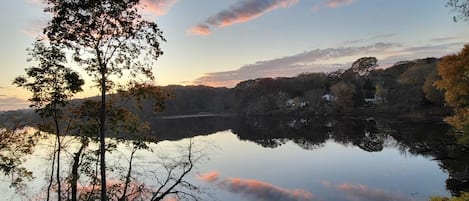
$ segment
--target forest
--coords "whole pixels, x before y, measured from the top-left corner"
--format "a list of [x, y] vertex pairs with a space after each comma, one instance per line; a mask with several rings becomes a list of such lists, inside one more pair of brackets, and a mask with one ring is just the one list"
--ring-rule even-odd
[[412, 118], [442, 118], [451, 112], [444, 104], [443, 93], [432, 84], [438, 79], [437, 65], [439, 58], [429, 58], [399, 62], [388, 68], [377, 68], [377, 60], [373, 57], [368, 57], [357, 60], [350, 68], [327, 73], [304, 73], [292, 78], [283, 77], [275, 78], [261, 78], [240, 82], [233, 88], [217, 88], [205, 86], [170, 86], [161, 88], [170, 95], [165, 104], [165, 110], [156, 114], [161, 116], [204, 113], [249, 115], [360, 115], [364, 116], [369, 115], [396, 115]]

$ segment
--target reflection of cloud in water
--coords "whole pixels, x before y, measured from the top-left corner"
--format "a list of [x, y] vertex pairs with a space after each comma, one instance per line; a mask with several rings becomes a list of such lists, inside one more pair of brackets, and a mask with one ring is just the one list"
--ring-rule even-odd
[[359, 184], [350, 184], [346, 183], [335, 185], [327, 181], [324, 181], [323, 184], [325, 187], [336, 189], [346, 194], [347, 200], [352, 201], [412, 201], [413, 199], [399, 193], [393, 192], [389, 192], [379, 189], [371, 188], [365, 185]]
[[169, 197], [167, 198], [166, 198], [162, 201], [179, 201], [177, 198], [173, 197]]
[[206, 182], [210, 182], [210, 183], [215, 181], [218, 180], [219, 176], [219, 173], [215, 171], [211, 172], [210, 172], [197, 175], [197, 177], [198, 179]]
[[284, 201], [312, 201], [313, 197], [312, 193], [302, 189], [295, 189], [293, 190], [280, 187], [274, 185], [266, 182], [252, 179], [228, 178], [218, 181], [219, 177], [219, 172], [209, 172], [207, 173], [198, 175], [198, 179], [207, 182], [211, 183], [215, 183], [219, 188], [230, 191], [230, 192], [240, 194], [247, 198], [251, 200], [269, 201], [273, 200]]

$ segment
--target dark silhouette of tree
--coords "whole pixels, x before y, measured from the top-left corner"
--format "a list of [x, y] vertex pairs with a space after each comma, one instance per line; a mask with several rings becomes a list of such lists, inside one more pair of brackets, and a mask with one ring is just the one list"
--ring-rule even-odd
[[[461, 131], [465, 132], [467, 135], [469, 132], [469, 64], [469, 45], [465, 45], [461, 52], [443, 57], [439, 63], [438, 68], [438, 72], [442, 79], [435, 81], [435, 86], [440, 90], [444, 91], [445, 102], [454, 109], [454, 115], [447, 118], [447, 121]], [[462, 141], [467, 141], [467, 139]]]
[[[25, 88], [33, 93], [33, 97], [29, 99], [32, 103], [31, 107], [35, 109], [40, 116], [45, 119], [50, 119], [52, 122], [52, 129], [47, 125], [43, 125], [42, 129], [56, 134], [56, 156], [53, 157], [52, 164], [52, 168], [56, 161], [56, 176], [58, 200], [61, 200], [60, 162], [60, 155], [62, 147], [61, 142], [61, 127], [60, 123], [63, 115], [62, 110], [72, 96], [76, 93], [82, 91], [81, 87], [84, 83], [77, 73], [64, 66], [66, 62], [65, 53], [57, 47], [53, 45], [48, 46], [38, 40], [29, 53], [32, 58], [29, 60], [38, 62], [37, 66], [26, 69], [26, 77], [17, 77], [13, 83], [20, 87]], [[49, 200], [50, 185], [49, 184], [47, 200]], [[53, 172], [51, 175], [51, 183], [52, 181]]]
[[106, 134], [106, 95], [116, 83], [112, 82], [112, 77], [121, 77], [125, 74], [135, 79], [139, 77], [153, 80], [152, 67], [154, 62], [162, 53], [159, 43], [165, 40], [162, 36], [162, 32], [158, 27], [156, 23], [145, 20], [138, 12], [139, 0], [83, 0], [79, 1], [73, 0], [44, 0], [48, 5], [45, 11], [51, 13], [53, 17], [44, 31], [47, 38], [52, 44], [56, 44], [65, 49], [73, 51], [73, 60], [80, 65], [94, 78], [101, 90], [100, 125], [100, 149], [101, 199], [106, 201], [106, 167], [105, 152], [106, 144], [105, 140]]

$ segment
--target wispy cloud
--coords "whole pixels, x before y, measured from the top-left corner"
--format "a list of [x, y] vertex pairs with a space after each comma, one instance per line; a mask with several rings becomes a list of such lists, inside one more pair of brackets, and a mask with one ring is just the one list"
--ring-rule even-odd
[[29, 103], [25, 100], [20, 99], [15, 97], [5, 96], [7, 95], [0, 95], [0, 111], [10, 110], [27, 109], [29, 105]]
[[355, 0], [326, 0], [322, 2], [317, 4], [312, 7], [312, 12], [315, 13], [319, 12], [321, 9], [326, 7], [329, 8], [336, 8], [354, 3]]
[[352, 40], [343, 41], [341, 44], [346, 45], [350, 45], [362, 43], [369, 43], [371, 41], [376, 40], [380, 39], [379, 40], [393, 37], [397, 35], [397, 34], [392, 33], [389, 33], [385, 34], [381, 34], [370, 37], [372, 38], [367, 38]]
[[454, 43], [448, 43], [433, 45], [412, 46], [404, 47], [392, 52], [388, 52], [386, 57], [381, 58], [379, 62], [381, 67], [388, 67], [399, 61], [407, 61], [424, 58], [430, 57], [434, 57], [439, 58], [458, 51], [464, 46], [465, 42], [456, 42]]
[[[143, 8], [144, 12], [160, 16], [165, 15], [173, 5], [177, 3], [180, 0], [143, 0], [139, 3], [145, 8]], [[43, 0], [25, 0], [28, 2], [32, 4], [43, 6], [44, 5]]]
[[442, 37], [438, 38], [434, 38], [429, 41], [431, 42], [444, 42], [454, 40], [458, 38], [456, 37]]
[[24, 1], [28, 2], [32, 4], [39, 5], [44, 5], [43, 0], [26, 0]]
[[219, 28], [233, 25], [233, 24], [246, 22], [256, 18], [268, 12], [278, 8], [285, 8], [295, 4], [299, 1], [297, 0], [243, 0], [220, 12], [208, 18], [203, 22], [191, 28], [188, 32], [195, 35], [208, 35], [212, 32], [213, 28]]
[[24, 28], [21, 32], [26, 35], [34, 38], [36, 37], [40, 37], [42, 34], [42, 30], [47, 24], [47, 19], [45, 18], [39, 18], [32, 20], [29, 23], [28, 21], [28, 26]]
[[240, 81], [262, 77], [273, 77], [294, 76], [306, 72], [327, 72], [335, 70], [339, 68], [344, 67], [353, 61], [341, 60], [339, 59], [346, 57], [358, 57], [352, 59], [357, 59], [362, 56], [368, 56], [377, 52], [382, 52], [399, 46], [399, 44], [387, 43], [378, 43], [368, 46], [319, 49], [318, 49], [282, 58], [265, 61], [260, 61], [253, 64], [246, 65], [236, 70], [230, 71], [217, 72], [209, 73], [193, 81], [194, 84], [200, 84], [214, 86], [233, 86]]
[[437, 44], [427, 44], [419, 46], [407, 46], [397, 43], [385, 43], [379, 42], [372, 45], [343, 47], [322, 49], [317, 49], [281, 58], [258, 62], [243, 66], [235, 70], [208, 73], [192, 81], [192, 84], [202, 85], [217, 86], [232, 87], [241, 81], [264, 77], [288, 77], [295, 76], [301, 73], [322, 72], [330, 72], [342, 68], [348, 68], [352, 62], [361, 57], [366, 56], [374, 56], [378, 58], [380, 66], [384, 68], [388, 67], [399, 61], [406, 61], [429, 57], [434, 57], [438, 58], [458, 51], [464, 46], [465, 42], [460, 42]]
[[308, 191], [301, 189], [288, 189], [276, 186], [267, 182], [251, 179], [232, 178], [228, 178], [220, 180], [218, 172], [210, 172], [198, 176], [199, 179], [203, 181], [215, 184], [218, 188], [230, 191], [230, 192], [240, 194], [246, 198], [250, 200], [261, 201], [276, 200], [289, 201], [313, 201], [313, 194]]
[[345, 183], [337, 185], [332, 184], [326, 181], [322, 183], [324, 186], [338, 190], [346, 195], [347, 199], [353, 201], [391, 201], [389, 200], [398, 201], [410, 201], [414, 200], [407, 196], [400, 193], [393, 192], [389, 192], [381, 189], [371, 188], [365, 185], [357, 184], [353, 184]]
[[[140, 4], [143, 6], [143, 12], [147, 14], [161, 16], [166, 14], [172, 6], [180, 0], [142, 0]], [[43, 17], [32, 20], [27, 24], [29, 25], [20, 31], [27, 36], [34, 37], [40, 37], [42, 34], [42, 29], [47, 25], [49, 18], [45, 12]], [[43, 6], [44, 5], [42, 0], [25, 0], [32, 4]]]
[[160, 16], [165, 15], [168, 11], [178, 0], [142, 0], [141, 4], [144, 6], [144, 11], [147, 12]]
[[335, 8], [340, 6], [347, 5], [353, 3], [353, 0], [327, 0], [326, 3], [326, 4], [328, 7]]

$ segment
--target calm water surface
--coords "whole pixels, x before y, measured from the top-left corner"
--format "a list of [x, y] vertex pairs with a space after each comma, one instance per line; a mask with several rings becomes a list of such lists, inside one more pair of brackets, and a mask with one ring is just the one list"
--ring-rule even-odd
[[[454, 141], [447, 133], [449, 128], [444, 124], [432, 122], [408, 122], [396, 120], [323, 119], [288, 117], [278, 118], [235, 118], [206, 117], [202, 118], [168, 119], [152, 119], [152, 125], [155, 135], [162, 141], [150, 145], [155, 152], [137, 151], [134, 171], [144, 183], [155, 183], [151, 176], [145, 175], [148, 169], [157, 168], [152, 166], [155, 158], [160, 157], [160, 153], [173, 151], [177, 146], [188, 142], [190, 136], [196, 144], [209, 145], [205, 153], [209, 159], [197, 162], [196, 167], [187, 178], [193, 183], [203, 188], [208, 195], [201, 195], [208, 200], [239, 201], [270, 200], [297, 201], [392, 201], [428, 200], [429, 196], [440, 195], [445, 197], [465, 187], [461, 184], [455, 181], [459, 178], [466, 178], [467, 154], [456, 153], [448, 144]], [[26, 167], [32, 169], [36, 177], [27, 187], [27, 197], [39, 194], [44, 187], [44, 179], [50, 162], [46, 160], [49, 153], [46, 149], [48, 142], [43, 142], [43, 148], [37, 147], [35, 154], [27, 159]], [[113, 163], [121, 163], [128, 150], [122, 143], [108, 158]], [[18, 200], [19, 196], [4, 182], [1, 189], [14, 200]]]

